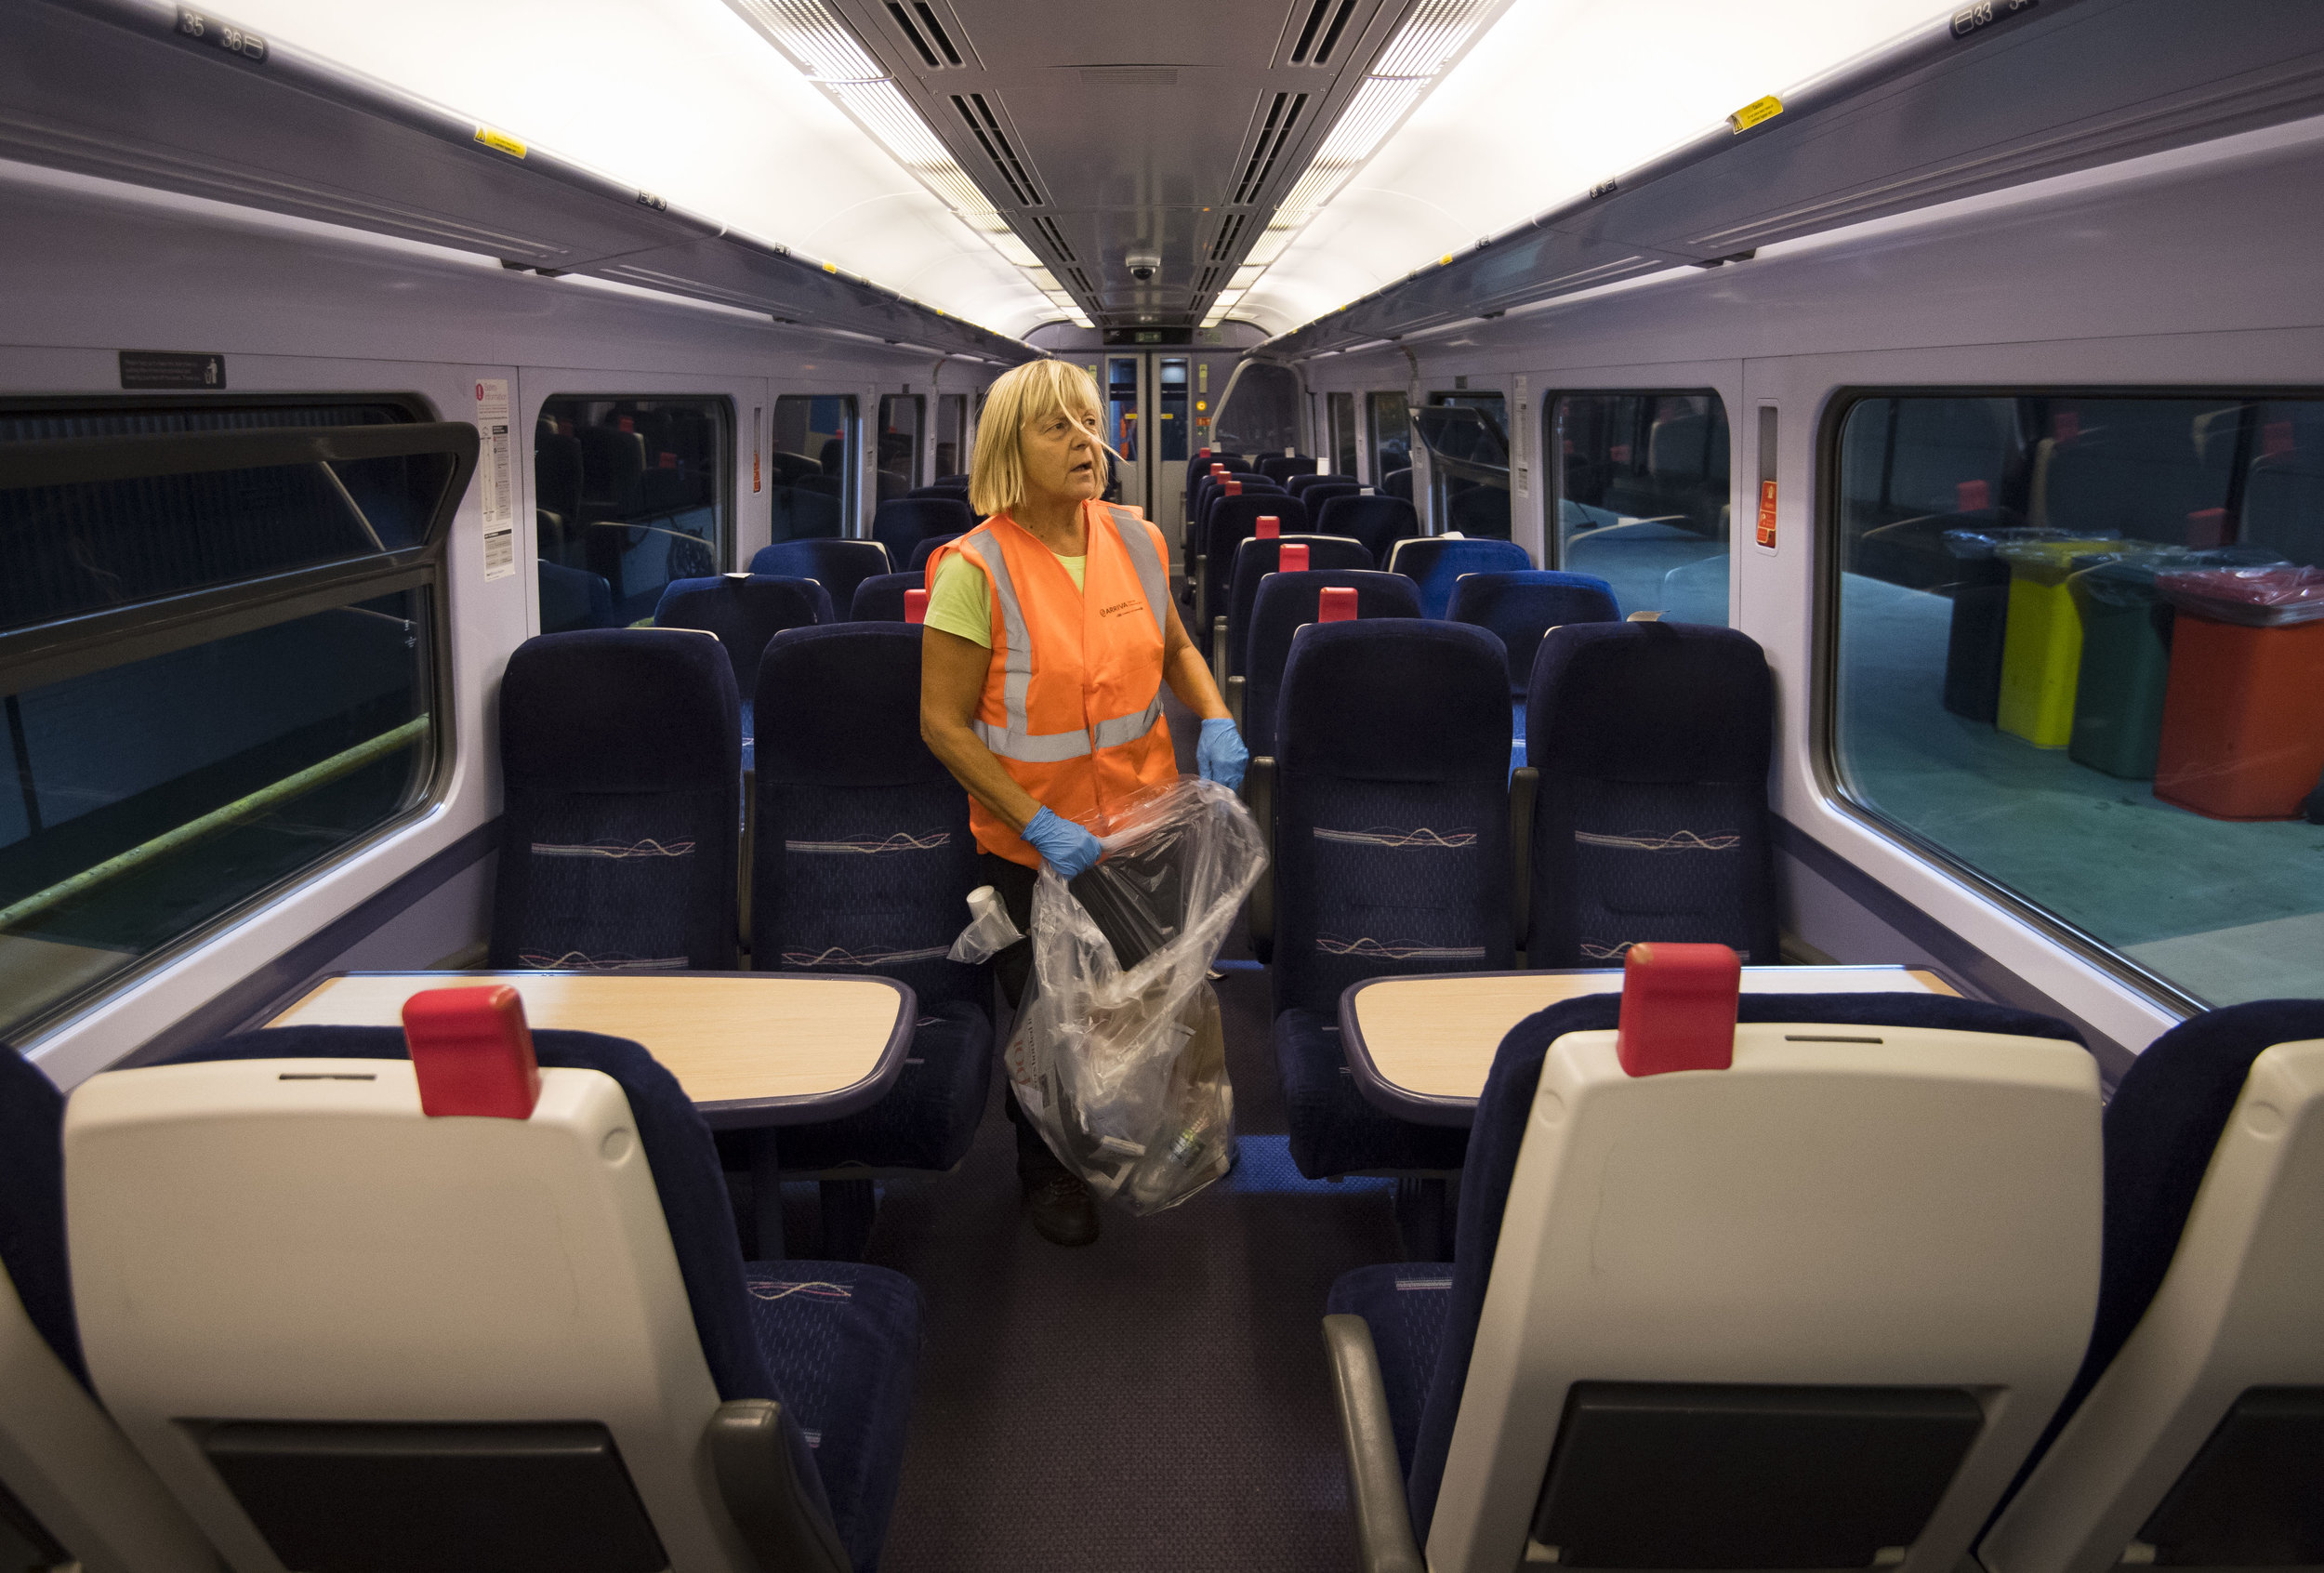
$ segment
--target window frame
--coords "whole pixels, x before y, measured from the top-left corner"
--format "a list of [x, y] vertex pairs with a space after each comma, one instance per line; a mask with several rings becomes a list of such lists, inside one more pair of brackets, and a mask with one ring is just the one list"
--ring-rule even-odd
[[262, 468], [250, 462], [218, 462], [305, 440], [302, 458], [312, 461], [449, 453], [455, 467], [418, 544], [360, 559], [324, 562], [0, 632], [0, 694], [9, 695], [216, 642], [390, 594], [419, 589], [427, 593], [426, 639], [416, 646], [421, 667], [416, 685], [427, 696], [429, 757], [425, 773], [403, 808], [315, 860], [251, 891], [208, 918], [7, 1027], [10, 1038], [30, 1043], [118, 997], [289, 893], [320, 881], [442, 809], [453, 785], [461, 743], [452, 648], [453, 537], [474, 481], [481, 443], [473, 422], [439, 419], [431, 403], [419, 394], [334, 390], [252, 396], [12, 396], [0, 400], [0, 411], [139, 410], [231, 406], [286, 407], [367, 403], [403, 409], [406, 421], [347, 427], [283, 427], [0, 443], [0, 478], [13, 487], [120, 478]]
[[[1380, 466], [1380, 437], [1376, 400], [1392, 396], [1405, 400], [1404, 435], [1407, 444], [1406, 468], [1410, 467], [1410, 447], [1419, 441], [1410, 417], [1412, 404], [1407, 388], [1363, 389], [1363, 460], [1372, 472], [1367, 483], [1377, 490], [1382, 483], [1386, 472]], [[1426, 530], [1426, 521], [1421, 521], [1422, 528]]]
[[[865, 452], [864, 444], [865, 416], [862, 407], [865, 396], [861, 390], [817, 392], [777, 389], [771, 391], [767, 413], [768, 424], [767, 454], [780, 453], [775, 437], [781, 406], [786, 400], [838, 400], [842, 403], [850, 455], [840, 495], [841, 532], [838, 539], [870, 539], [873, 522], [862, 505]], [[770, 477], [765, 496], [767, 540], [775, 542], [772, 533], [773, 494], [781, 483]], [[984, 390], [980, 390], [975, 408], [981, 412]], [[878, 424], [877, 404], [869, 419]]]
[[2153, 384], [1943, 384], [1905, 382], [1891, 384], [1849, 383], [1831, 388], [1823, 394], [1816, 432], [1811, 599], [1811, 667], [1808, 725], [1808, 762], [1812, 780], [1824, 802], [1859, 826], [1944, 874], [2153, 1004], [2185, 1018], [2213, 1007], [1858, 797], [1849, 784], [1840, 758], [1838, 685], [1840, 681], [1842, 553], [1842, 431], [1855, 406], [1869, 400], [1941, 399], [2223, 399], [2241, 403], [2283, 399], [2324, 400], [2324, 386]]

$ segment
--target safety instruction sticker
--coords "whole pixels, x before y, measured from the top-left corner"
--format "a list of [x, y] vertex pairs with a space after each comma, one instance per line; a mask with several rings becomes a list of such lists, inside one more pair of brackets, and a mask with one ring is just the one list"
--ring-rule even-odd
[[1732, 133], [1739, 133], [1781, 114], [1785, 109], [1779, 99], [1772, 94], [1757, 99], [1730, 114], [1725, 121]]
[[479, 124], [475, 126], [474, 140], [515, 158], [524, 159], [530, 150], [525, 142], [491, 126]]
[[481, 443], [478, 470], [482, 520], [483, 577], [489, 581], [515, 574], [513, 463], [508, 381], [504, 378], [486, 378], [475, 382], [476, 423]]
[[1510, 430], [1513, 450], [1511, 455], [1514, 495], [1520, 498], [1529, 497], [1530, 444], [1531, 424], [1527, 377], [1520, 376], [1513, 378], [1513, 391], [1517, 417]]

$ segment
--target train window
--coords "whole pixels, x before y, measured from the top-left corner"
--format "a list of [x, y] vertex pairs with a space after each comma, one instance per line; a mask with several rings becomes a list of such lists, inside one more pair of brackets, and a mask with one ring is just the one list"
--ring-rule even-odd
[[1430, 451], [1432, 516], [1446, 532], [1504, 539], [1511, 536], [1510, 484], [1505, 397], [1499, 392], [1433, 393], [1428, 407], [1413, 413], [1414, 427]]
[[1714, 391], [1565, 393], [1548, 403], [1549, 452], [1563, 456], [1555, 476], [1557, 566], [1608, 580], [1624, 613], [1652, 609], [1676, 620], [1723, 625], [1727, 622], [1730, 493], [1728, 422], [1722, 401]]
[[2212, 1004], [2324, 992], [2324, 839], [2298, 817], [2324, 773], [2324, 401], [2229, 393], [2139, 396], [2003, 391], [1860, 396], [1839, 406], [1831, 428], [1831, 759], [1842, 789], [1859, 805], [1948, 860], [2191, 998]]
[[967, 394], [944, 394], [937, 396], [932, 466], [935, 478], [966, 473], [964, 435], [967, 417]]
[[1367, 414], [1371, 438], [1371, 482], [1375, 488], [1384, 488], [1392, 472], [1410, 469], [1411, 430], [1406, 398], [1402, 392], [1371, 392], [1367, 395]]
[[672, 580], [715, 575], [727, 561], [731, 503], [731, 402], [723, 398], [560, 396], [545, 400], [535, 431], [537, 552], [543, 632], [636, 624], [651, 618], [664, 588]]
[[1248, 361], [1240, 366], [1216, 416], [1214, 445], [1226, 452], [1247, 455], [1282, 454], [1300, 448], [1300, 410], [1302, 397], [1297, 375], [1285, 367]]
[[847, 522], [857, 519], [855, 446], [858, 423], [856, 401], [852, 396], [793, 395], [776, 399], [772, 441], [772, 540], [852, 535]]
[[918, 395], [885, 395], [879, 400], [879, 423], [878, 496], [879, 502], [900, 497], [920, 484], [920, 456], [925, 398]]
[[1103, 368], [1105, 406], [1105, 439], [1121, 459], [1134, 463], [1139, 459], [1140, 358], [1132, 356], [1108, 357]]
[[1359, 440], [1355, 427], [1353, 393], [1345, 391], [1327, 394], [1327, 421], [1329, 436], [1329, 469], [1332, 473], [1351, 477], [1357, 475]]
[[1190, 456], [1189, 439], [1190, 418], [1188, 386], [1188, 361], [1182, 358], [1160, 358], [1156, 363], [1159, 384], [1158, 440], [1160, 445], [1156, 458], [1166, 463], [1182, 464]]
[[0, 571], [12, 615], [0, 638], [0, 712], [13, 779], [0, 794], [0, 1036], [34, 1029], [417, 811], [436, 777], [443, 544], [476, 457], [475, 428], [419, 421], [409, 405], [306, 400], [240, 408], [88, 406], [64, 411], [0, 411]]

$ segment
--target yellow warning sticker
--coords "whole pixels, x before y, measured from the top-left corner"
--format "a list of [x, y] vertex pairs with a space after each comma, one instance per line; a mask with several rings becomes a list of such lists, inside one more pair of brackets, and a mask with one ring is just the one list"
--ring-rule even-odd
[[1771, 95], [1757, 99], [1730, 114], [1725, 121], [1732, 132], [1739, 133], [1781, 114], [1785, 109], [1777, 97]]
[[823, 271], [831, 273], [837, 273], [838, 271], [836, 264], [825, 262], [823, 266]]
[[475, 140], [519, 159], [525, 158], [529, 150], [526, 143], [490, 126], [479, 125], [475, 130]]

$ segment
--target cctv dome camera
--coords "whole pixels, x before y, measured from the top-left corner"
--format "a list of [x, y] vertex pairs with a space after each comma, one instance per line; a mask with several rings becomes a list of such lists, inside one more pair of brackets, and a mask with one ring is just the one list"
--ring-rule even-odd
[[1158, 270], [1161, 260], [1158, 256], [1144, 254], [1133, 254], [1126, 258], [1132, 279], [1141, 283], [1152, 281]]

